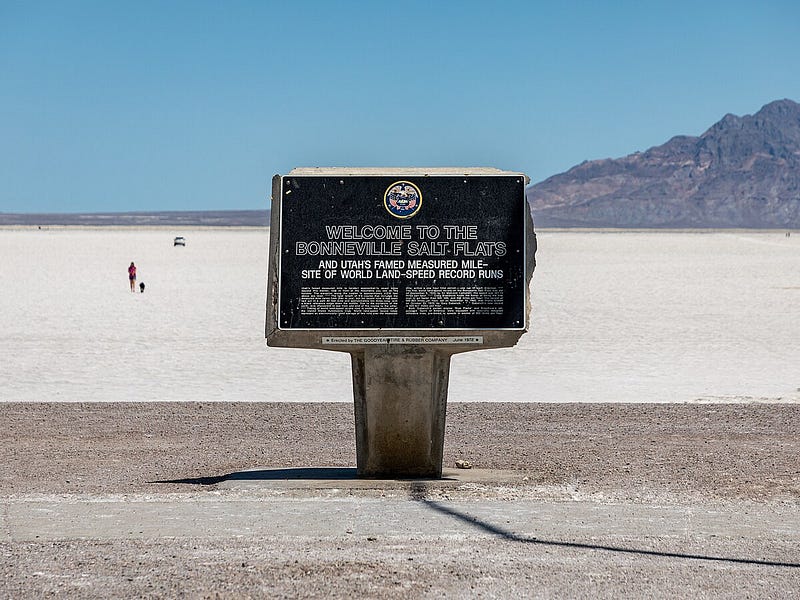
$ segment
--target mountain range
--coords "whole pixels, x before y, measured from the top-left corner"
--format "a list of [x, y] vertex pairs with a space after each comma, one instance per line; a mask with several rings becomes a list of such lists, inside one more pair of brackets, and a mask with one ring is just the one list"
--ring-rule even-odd
[[230, 226], [253, 227], [265, 227], [269, 225], [270, 214], [269, 210], [228, 210], [224, 211], [166, 211], [144, 212], [90, 213], [0, 213], [0, 226], [135, 226], [139, 227], [166, 226], [173, 227], [208, 226], [226, 227]]
[[727, 114], [700, 136], [675, 136], [664, 144], [620, 158], [586, 161], [527, 189], [527, 194], [536, 226], [545, 227], [745, 228], [800, 228], [800, 103], [785, 99], [766, 104], [756, 114], [741, 116]]

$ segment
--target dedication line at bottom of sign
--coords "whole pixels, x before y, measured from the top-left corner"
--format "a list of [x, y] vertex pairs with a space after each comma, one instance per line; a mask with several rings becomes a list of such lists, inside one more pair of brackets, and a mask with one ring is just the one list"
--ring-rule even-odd
[[328, 345], [345, 344], [349, 345], [354, 344], [483, 344], [483, 336], [435, 337], [437, 336], [413, 337], [322, 337], [322, 345]]

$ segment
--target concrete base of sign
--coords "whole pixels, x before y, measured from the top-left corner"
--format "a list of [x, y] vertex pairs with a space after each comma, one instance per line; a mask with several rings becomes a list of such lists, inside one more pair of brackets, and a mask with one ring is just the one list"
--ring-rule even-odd
[[357, 467], [358, 476], [369, 477], [385, 476], [400, 477], [441, 477], [448, 381], [449, 377], [450, 353], [434, 347], [403, 345], [387, 345], [366, 348], [360, 352], [351, 352], [355, 409]]

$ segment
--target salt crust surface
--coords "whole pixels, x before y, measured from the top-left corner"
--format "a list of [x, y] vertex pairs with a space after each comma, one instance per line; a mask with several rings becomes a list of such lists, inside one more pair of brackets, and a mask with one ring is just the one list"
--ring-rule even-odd
[[[352, 401], [349, 356], [343, 353], [266, 347], [264, 339], [268, 229], [36, 229], [0, 229], [0, 401], [321, 401]], [[799, 402], [800, 394], [800, 235], [786, 237], [783, 232], [629, 232], [541, 231], [533, 283], [531, 330], [515, 348], [469, 353], [452, 358], [449, 401], [588, 402]], [[130, 261], [135, 261], [147, 292], [131, 294], [126, 274]], [[171, 245], [177, 234], [187, 238], [186, 248]]]

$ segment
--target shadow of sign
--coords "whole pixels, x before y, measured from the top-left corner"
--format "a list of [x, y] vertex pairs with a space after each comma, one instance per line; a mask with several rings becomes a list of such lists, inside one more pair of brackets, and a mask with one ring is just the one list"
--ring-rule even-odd
[[[208, 476], [153, 481], [147, 482], [154, 484], [184, 484], [210, 486], [224, 482], [247, 481], [349, 481], [358, 481], [384, 479], [358, 476], [357, 469], [348, 467], [301, 467], [299, 468], [283, 468], [240, 471], [222, 475]], [[394, 478], [390, 481], [410, 481], [410, 478]], [[453, 478], [444, 477], [435, 479], [439, 481], [449, 481]]]
[[257, 481], [314, 480], [358, 480], [357, 468], [319, 467], [313, 468], [299, 468], [267, 469], [235, 472], [224, 475], [154, 481], [149, 483], [174, 484], [212, 485], [227, 481]]
[[422, 482], [415, 482], [410, 489], [410, 495], [411, 499], [422, 503], [435, 512], [449, 516], [469, 524], [482, 531], [493, 534], [514, 542], [544, 546], [619, 553], [634, 555], [719, 562], [733, 564], [742, 564], [790, 568], [800, 568], [800, 563], [707, 555], [688, 553], [659, 551], [600, 544], [593, 544], [542, 539], [536, 537], [520, 535], [474, 516], [428, 498], [427, 486]]

